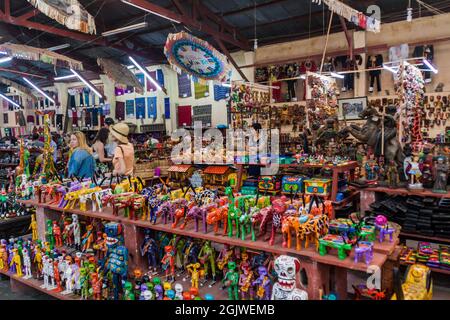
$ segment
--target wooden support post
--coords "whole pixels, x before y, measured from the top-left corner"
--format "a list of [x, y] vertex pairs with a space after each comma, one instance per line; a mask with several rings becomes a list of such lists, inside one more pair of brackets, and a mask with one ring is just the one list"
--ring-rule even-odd
[[223, 43], [219, 38], [215, 37], [215, 39], [218, 44], [220, 48], [230, 61], [236, 69], [243, 79], [247, 82], [249, 82], [248, 78], [245, 75], [242, 71], [240, 67], [238, 66], [236, 62], [231, 55], [226, 47]]

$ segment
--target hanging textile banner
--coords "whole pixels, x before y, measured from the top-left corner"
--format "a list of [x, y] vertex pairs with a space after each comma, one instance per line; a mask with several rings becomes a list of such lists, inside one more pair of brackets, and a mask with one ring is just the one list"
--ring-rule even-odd
[[102, 58], [98, 58], [97, 63], [102, 69], [105, 74], [113, 81], [114, 81], [117, 88], [121, 88], [134, 87], [137, 93], [142, 94], [144, 90], [143, 84], [139, 80], [128, 68], [117, 62], [111, 59]]
[[76, 0], [28, 0], [28, 2], [38, 9], [41, 12], [52, 19], [72, 30], [76, 30], [85, 33], [92, 34], [96, 34], [95, 18]]
[[18, 59], [34, 61], [40, 61], [46, 63], [51, 64], [55, 66], [66, 68], [71, 68], [76, 70], [83, 71], [83, 66], [82, 62], [72, 59], [61, 54], [44, 49], [23, 45], [8, 43], [4, 43], [0, 45], [0, 51], [5, 52], [9, 56]]
[[144, 119], [145, 117], [145, 98], [135, 98], [136, 112], [136, 118], [139, 119]]
[[126, 117], [135, 117], [134, 106], [135, 101], [133, 100], [126, 100], [125, 108], [126, 112]]
[[322, 4], [322, 2], [328, 6], [330, 11], [335, 13], [358, 26], [363, 29], [376, 33], [379, 33], [381, 24], [380, 20], [376, 19], [373, 17], [369, 17], [362, 13], [345, 4], [338, 0], [312, 0], [313, 3], [320, 5]]
[[204, 83], [210, 80], [221, 82], [229, 82], [231, 75], [232, 69], [231, 65], [228, 61], [227, 57], [218, 51], [207, 42], [183, 31], [175, 34], [169, 34], [164, 48], [164, 52], [168, 61], [174, 70], [180, 74], [184, 71], [191, 75], [194, 81]]
[[147, 97], [148, 118], [150, 118], [154, 120], [157, 118], [157, 97]]

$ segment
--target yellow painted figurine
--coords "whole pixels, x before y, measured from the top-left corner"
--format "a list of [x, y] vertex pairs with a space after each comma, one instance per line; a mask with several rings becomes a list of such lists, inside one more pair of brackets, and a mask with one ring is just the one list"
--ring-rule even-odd
[[31, 222], [29, 227], [28, 230], [32, 229], [32, 240], [34, 241], [38, 240], [37, 223], [36, 219], [36, 215], [34, 214], [32, 214], [31, 217]]
[[42, 263], [42, 254], [41, 249], [38, 245], [37, 247], [36, 245], [35, 252], [34, 260], [33, 260], [37, 267], [38, 274], [41, 275], [42, 275], [43, 264]]
[[422, 264], [415, 264], [409, 266], [406, 272], [406, 277], [405, 282], [401, 286], [397, 288], [396, 292], [392, 297], [393, 300], [432, 300], [432, 287], [431, 270], [426, 266]]
[[186, 266], [187, 271], [190, 273], [191, 277], [191, 287], [197, 288], [198, 289], [199, 280], [200, 276], [200, 271], [198, 270], [200, 267], [200, 263], [196, 263], [194, 264], [190, 264]]
[[10, 265], [11, 267], [14, 263], [15, 265], [16, 270], [16, 274], [18, 277], [22, 277], [23, 276], [22, 269], [21, 258], [19, 254], [17, 249], [13, 249], [13, 255]]
[[3, 242], [0, 246], [0, 270], [8, 270], [8, 258], [7, 253], [6, 246]]

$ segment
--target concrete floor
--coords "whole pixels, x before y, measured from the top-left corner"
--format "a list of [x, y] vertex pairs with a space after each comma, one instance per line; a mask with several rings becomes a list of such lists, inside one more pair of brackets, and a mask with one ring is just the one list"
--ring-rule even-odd
[[31, 289], [26, 292], [21, 292], [15, 293], [11, 291], [10, 282], [9, 278], [2, 276], [0, 280], [0, 300], [54, 300], [56, 299], [48, 295], [37, 290], [33, 290]]

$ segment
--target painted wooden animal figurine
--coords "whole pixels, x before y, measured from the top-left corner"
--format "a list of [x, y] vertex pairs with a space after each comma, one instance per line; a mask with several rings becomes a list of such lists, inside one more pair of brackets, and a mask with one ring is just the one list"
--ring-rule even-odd
[[373, 258], [373, 242], [367, 241], [357, 241], [355, 245], [355, 249], [354, 262], [357, 263], [358, 261], [363, 259], [363, 256], [365, 259], [365, 263], [369, 265]]
[[228, 207], [224, 206], [222, 206], [214, 209], [208, 212], [207, 215], [206, 220], [208, 225], [213, 225], [214, 223], [214, 233], [218, 234], [219, 230], [219, 226], [221, 222], [222, 223], [223, 229], [223, 235], [226, 235], [227, 233], [228, 211]]

